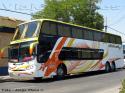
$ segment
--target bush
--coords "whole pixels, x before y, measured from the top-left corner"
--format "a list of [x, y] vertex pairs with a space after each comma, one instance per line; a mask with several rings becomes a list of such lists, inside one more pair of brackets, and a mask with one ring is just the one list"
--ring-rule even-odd
[[125, 93], [125, 80], [123, 80], [122, 85], [122, 89], [121, 87], [120, 93]]

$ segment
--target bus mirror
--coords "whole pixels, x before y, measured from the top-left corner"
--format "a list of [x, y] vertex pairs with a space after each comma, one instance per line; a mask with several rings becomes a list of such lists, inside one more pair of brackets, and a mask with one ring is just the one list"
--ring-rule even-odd
[[4, 49], [0, 49], [0, 59], [2, 59], [4, 55]]
[[34, 46], [35, 45], [31, 44], [29, 50], [29, 54], [32, 55], [33, 54], [33, 50]]
[[31, 43], [29, 49], [29, 54], [32, 55], [34, 51], [35, 46], [37, 43], [36, 41], [35, 43]]

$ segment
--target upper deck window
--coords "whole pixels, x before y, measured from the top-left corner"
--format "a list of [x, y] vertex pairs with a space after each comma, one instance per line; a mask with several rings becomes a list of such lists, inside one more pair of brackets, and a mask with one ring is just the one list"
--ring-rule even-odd
[[25, 38], [33, 37], [34, 34], [37, 28], [38, 24], [38, 22], [32, 22], [28, 24], [28, 26], [27, 30], [25, 34]]
[[14, 36], [14, 40], [20, 39], [21, 36], [24, 30], [25, 26], [24, 24], [19, 26], [18, 26], [16, 30], [17, 32], [15, 38]]
[[44, 22], [43, 22], [41, 30], [42, 34], [51, 35], [57, 35], [57, 31], [56, 24], [57, 23], [46, 21]]
[[30, 38], [38, 35], [37, 34], [36, 31], [37, 33], [37, 28], [39, 23], [36, 21], [32, 21], [34, 22], [31, 22], [19, 25], [16, 30], [16, 33], [13, 39], [14, 40], [22, 39], [26, 38]]

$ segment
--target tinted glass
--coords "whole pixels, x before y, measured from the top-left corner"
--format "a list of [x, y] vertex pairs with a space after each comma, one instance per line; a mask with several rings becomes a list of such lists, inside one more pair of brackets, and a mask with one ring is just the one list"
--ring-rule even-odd
[[110, 43], [116, 43], [115, 38], [115, 36], [114, 35], [110, 35]]
[[94, 32], [94, 40], [97, 41], [101, 41], [99, 42], [103, 41], [103, 37], [104, 37], [103, 33], [99, 32]]
[[105, 33], [103, 36], [103, 40], [101, 41], [106, 42], [108, 43], [109, 41], [109, 35]]
[[9, 49], [9, 54], [10, 52], [9, 56], [9, 60], [12, 62], [26, 62], [33, 59], [36, 53], [35, 48], [34, 46], [32, 56], [29, 52], [29, 47], [32, 42], [25, 42], [27, 43], [22, 43], [14, 45], [11, 45]]
[[122, 42], [121, 37], [117, 36], [116, 37], [116, 44], [122, 44]]
[[58, 35], [60, 36], [64, 36], [71, 37], [71, 31], [70, 26], [61, 24], [58, 24]]
[[77, 28], [73, 27], [72, 30], [72, 37], [82, 39], [83, 37], [83, 30], [81, 28]]
[[67, 47], [63, 48], [61, 52], [60, 51], [59, 59], [62, 60], [95, 60], [102, 59], [103, 58], [104, 50], [100, 49], [92, 49], [78, 48], [65, 48]]
[[51, 22], [47, 21], [43, 22], [43, 24], [41, 30], [42, 34], [53, 35], [57, 35], [56, 23]]
[[84, 39], [89, 40], [93, 40], [93, 31], [85, 29], [84, 32]]
[[15, 37], [14, 36], [14, 40], [20, 39], [24, 30], [25, 26], [23, 23], [21, 26], [20, 24], [17, 28], [17, 32], [18, 31]]
[[33, 37], [34, 32], [35, 33], [38, 23], [39, 22], [32, 22], [28, 24], [28, 28], [25, 35], [26, 39], [28, 36], [28, 38]]
[[57, 28], [56, 23], [50, 22], [50, 31], [52, 35], [57, 35]]

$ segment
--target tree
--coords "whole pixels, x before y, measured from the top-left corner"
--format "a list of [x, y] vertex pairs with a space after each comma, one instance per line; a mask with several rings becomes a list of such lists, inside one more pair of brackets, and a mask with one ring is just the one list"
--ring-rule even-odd
[[101, 30], [104, 28], [104, 19], [102, 15], [97, 12], [99, 11], [96, 11], [100, 8], [96, 5], [101, 1], [99, 0], [45, 0], [45, 5], [44, 9], [38, 12], [33, 15], [33, 18], [46, 18], [60, 20], [66, 22], [74, 23], [76, 24], [85, 26], [98, 29]]

